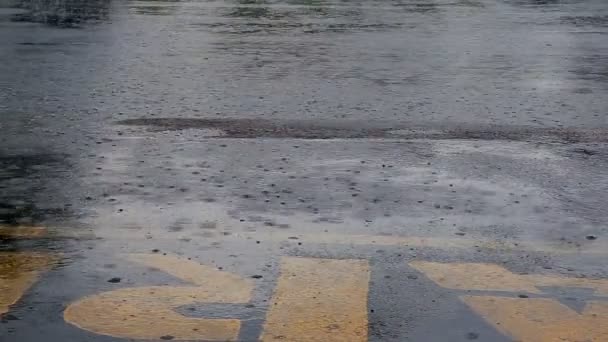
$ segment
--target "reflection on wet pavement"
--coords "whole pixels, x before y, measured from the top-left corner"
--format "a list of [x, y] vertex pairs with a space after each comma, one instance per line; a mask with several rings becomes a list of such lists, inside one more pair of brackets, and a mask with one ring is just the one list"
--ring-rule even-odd
[[[109, 116], [115, 119], [139, 117], [143, 114], [168, 116], [229, 116], [275, 119], [368, 119], [406, 122], [523, 125], [546, 127], [593, 126], [602, 124], [606, 101], [598, 95], [605, 87], [605, 9], [600, 1], [439, 1], [384, 1], [380, 2], [304, 1], [181, 1], [79, 2], [74, 0], [62, 2], [25, 1], [18, 4], [24, 8], [56, 6], [39, 12], [56, 12], [77, 16], [72, 21], [87, 32], [49, 31], [47, 36], [34, 36], [24, 27], [4, 41], [11, 49], [3, 49], [5, 84], [20, 92], [13, 97], [5, 86], [4, 107], [35, 115], [41, 111], [60, 112], [64, 120], [79, 122], [81, 111], [101, 120]], [[86, 24], [91, 15], [104, 25]], [[34, 84], [34, 87], [14, 87], [19, 84]], [[14, 102], [29, 97], [28, 103]], [[29, 63], [19, 63], [24, 57]]]

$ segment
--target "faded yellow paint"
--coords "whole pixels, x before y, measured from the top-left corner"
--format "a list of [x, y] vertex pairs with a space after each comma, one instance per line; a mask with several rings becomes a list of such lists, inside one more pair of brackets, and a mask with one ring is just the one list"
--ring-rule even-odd
[[[564, 255], [572, 254], [579, 255], [585, 255], [604, 256], [608, 255], [608, 243], [604, 241], [594, 241], [578, 247], [566, 246], [554, 242], [541, 240], [529, 241], [519, 241], [504, 239], [494, 239], [478, 236], [473, 237], [447, 236], [432, 236], [428, 237], [420, 236], [376, 235], [350, 234], [339, 234], [322, 232], [310, 233], [284, 232], [280, 231], [266, 232], [237, 232], [232, 228], [229, 235], [220, 235], [217, 241], [247, 239], [251, 239], [276, 242], [291, 241], [293, 236], [297, 236], [299, 240], [308, 243], [331, 244], [391, 246], [398, 246], [422, 248], [453, 249], [477, 249], [494, 250], [508, 252], [537, 252], [549, 254]], [[53, 237], [59, 238], [95, 239], [96, 235], [91, 231], [76, 230], [65, 227], [63, 228], [53, 228], [52, 233]], [[118, 237], [114, 235], [103, 235], [104, 240], [109, 241], [116, 239], [137, 239], [141, 237], [138, 231], [126, 231]], [[156, 240], [171, 239], [166, 236], [156, 236]]]
[[537, 286], [579, 287], [584, 288], [594, 289], [597, 295], [608, 296], [608, 281], [601, 279], [578, 278], [570, 277], [562, 277], [542, 275], [524, 275], [523, 277]]
[[423, 273], [429, 278], [439, 285], [446, 288], [464, 290], [481, 290], [504, 291], [520, 291], [534, 293], [539, 293], [539, 290], [532, 284], [520, 275], [515, 274], [500, 266], [493, 264], [455, 263], [439, 263], [419, 261], [414, 261], [409, 265]]
[[332, 244], [372, 245], [385, 246], [407, 246], [425, 248], [439, 248], [443, 249], [454, 248], [459, 249], [476, 247], [490, 249], [517, 249], [516, 245], [490, 240], [484, 240], [456, 237], [422, 237], [412, 236], [378, 235], [345, 234], [321, 233], [305, 233], [301, 234], [290, 232], [283, 232], [277, 231], [269, 233], [257, 232], [253, 233], [249, 232], [243, 232], [221, 237], [224, 239], [245, 238], [252, 239], [260, 239], [274, 241], [281, 241], [285, 240], [289, 241], [291, 237], [296, 236], [302, 241], [315, 243]]
[[28, 289], [32, 286], [39, 276], [41, 272], [48, 268], [57, 259], [47, 254], [19, 252], [0, 252], [0, 314], [7, 313], [11, 305], [15, 304]]
[[337, 260], [287, 257], [282, 260], [280, 277], [267, 316], [261, 340], [267, 342], [273, 341], [306, 342], [335, 342], [339, 341], [350, 342], [367, 342], [367, 299], [370, 274], [368, 262], [364, 260]]
[[[588, 302], [582, 314], [576, 312], [554, 300], [546, 298], [514, 298], [491, 296], [461, 296], [462, 300], [486, 320], [500, 331], [519, 342], [608, 342], [608, 302], [593, 301]], [[515, 274], [500, 266], [492, 264], [464, 263], [440, 263], [416, 261], [409, 264], [442, 287], [459, 290], [500, 291], [516, 293], [541, 293], [540, 287], [546, 286], [579, 287], [593, 289], [597, 295], [608, 295], [608, 281], [595, 279], [563, 277], [546, 275]]]
[[[250, 291], [252, 285], [251, 281], [244, 279], [237, 275], [227, 272], [219, 270], [213, 267], [209, 267], [183, 257], [169, 256], [161, 254], [130, 254], [126, 257], [132, 261], [151, 267], [158, 269], [175, 277], [189, 283], [195, 284], [205, 289], [208, 293], [207, 297], [211, 300], [213, 300], [212, 296], [217, 296], [217, 302], [229, 301], [240, 297], [236, 303], [241, 302], [241, 300], [248, 300]], [[228, 292], [232, 293], [231, 297], [224, 299], [227, 295], [222, 292]]]
[[251, 300], [252, 283], [235, 275], [182, 258], [173, 256], [136, 254], [128, 257], [133, 260], [164, 271], [197, 286], [154, 286], [119, 289], [87, 297], [70, 305], [64, 313], [65, 320], [83, 329], [110, 336], [134, 339], [157, 339], [163, 336], [171, 336], [173, 340], [235, 341], [238, 337], [241, 321], [234, 319], [214, 319], [186, 317], [175, 312], [176, 308], [184, 305], [198, 303], [247, 303]]
[[464, 290], [496, 291], [542, 293], [537, 287], [548, 286], [577, 287], [594, 289], [599, 295], [608, 295], [608, 281], [596, 279], [563, 277], [544, 275], [527, 275], [515, 274], [500, 265], [480, 263], [442, 263], [415, 261], [409, 264], [424, 274], [439, 285], [446, 288]]
[[46, 228], [42, 227], [28, 226], [12, 226], [0, 225], [0, 238], [9, 239], [34, 238], [45, 236], [47, 232]]
[[294, 236], [298, 237], [300, 241], [323, 244], [398, 246], [422, 248], [455, 249], [468, 249], [477, 248], [489, 250], [497, 250], [509, 252], [526, 251], [540, 252], [550, 254], [570, 254], [603, 255], [608, 254], [608, 247], [604, 244], [595, 243], [582, 249], [566, 248], [542, 241], [536, 241], [527, 245], [526, 242], [490, 239], [479, 237], [472, 238], [466, 237], [443, 237], [439, 236], [431, 237], [384, 235], [338, 234], [320, 232], [316, 233], [300, 233], [275, 231], [270, 233], [258, 232], [246, 232], [234, 233], [227, 236], [222, 236], [222, 240], [231, 239], [254, 239], [268, 241], [293, 241], [289, 239]]
[[474, 310], [497, 329], [519, 342], [608, 342], [608, 302], [593, 301], [588, 303], [582, 314], [576, 312], [554, 300], [543, 298], [524, 299], [487, 296], [465, 296], [461, 298]]

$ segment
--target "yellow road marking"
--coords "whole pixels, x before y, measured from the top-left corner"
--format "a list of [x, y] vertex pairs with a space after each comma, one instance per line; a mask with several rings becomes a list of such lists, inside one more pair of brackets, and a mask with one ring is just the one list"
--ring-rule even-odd
[[367, 299], [370, 274], [368, 262], [364, 260], [339, 260], [284, 257], [281, 266], [281, 274], [267, 316], [261, 341], [317, 342], [367, 342]]
[[26, 226], [12, 226], [0, 225], [0, 238], [11, 238], [15, 239], [20, 238], [32, 238], [41, 237], [46, 235], [47, 231], [44, 227]]
[[339, 244], [393, 246], [402, 246], [422, 248], [455, 249], [472, 249], [477, 248], [510, 252], [525, 251], [553, 254], [581, 254], [604, 255], [608, 254], [608, 246], [596, 244], [584, 247], [584, 249], [565, 248], [561, 246], [555, 246], [542, 241], [538, 241], [531, 245], [520, 242], [505, 240], [504, 241], [482, 238], [442, 237], [427, 237], [384, 235], [338, 234], [320, 232], [320, 233], [310, 233], [282, 232], [278, 231], [273, 233], [251, 232], [241, 232], [221, 237], [226, 240], [243, 238], [270, 241], [293, 241], [291, 237], [299, 237], [297, 241], [304, 242], [328, 244]]
[[[216, 297], [217, 302], [223, 302], [237, 299], [237, 302], [248, 301], [250, 289], [252, 285], [250, 281], [243, 278], [237, 275], [200, 264], [194, 261], [181, 257], [170, 256], [159, 254], [131, 254], [126, 257], [132, 261], [151, 267], [156, 268], [177, 278], [189, 283], [195, 284], [205, 289], [208, 293], [207, 298], [212, 301], [212, 296]], [[227, 295], [222, 292], [230, 292], [232, 295]]]
[[[297, 236], [300, 241], [323, 244], [338, 244], [392, 246], [398, 246], [424, 248], [453, 249], [481, 249], [514, 252], [524, 251], [551, 254], [559, 254], [594, 255], [603, 256], [608, 255], [608, 244], [598, 241], [583, 246], [575, 247], [540, 240], [532, 242], [503, 239], [490, 239], [482, 237], [437, 236], [432, 237], [385, 235], [339, 234], [322, 232], [316, 233], [305, 233], [276, 231], [268, 233], [262, 232], [235, 232], [227, 229], [228, 235], [223, 235], [218, 240], [252, 239], [276, 242], [292, 241], [291, 237]], [[77, 231], [73, 229], [59, 228], [51, 231], [53, 238], [64, 238], [95, 239], [94, 231]], [[15, 237], [34, 237], [46, 235], [43, 231], [36, 231], [31, 228], [30, 233], [10, 233]], [[126, 232], [120, 235], [120, 239], [141, 239], [141, 233]], [[160, 235], [154, 238], [159, 241], [172, 238]], [[106, 240], [112, 240], [117, 236], [102, 236]], [[6, 229], [0, 226], [0, 238], [4, 237], [1, 230]]]
[[186, 259], [173, 256], [137, 254], [129, 258], [151, 267], [157, 268], [198, 286], [154, 286], [118, 289], [85, 298], [72, 304], [65, 310], [64, 317], [66, 321], [79, 327], [99, 334], [132, 339], [157, 339], [163, 336], [170, 336], [175, 340], [235, 341], [238, 337], [241, 322], [236, 319], [213, 319], [184, 317], [173, 310], [186, 304], [201, 303], [247, 303], [251, 300], [252, 283], [235, 275], [202, 265]]
[[490, 264], [458, 263], [441, 263], [418, 261], [410, 262], [410, 266], [422, 272], [429, 278], [439, 285], [445, 288], [464, 290], [482, 290], [505, 291], [519, 291], [533, 293], [537, 293], [541, 292], [537, 288], [521, 275], [515, 274], [498, 265]]
[[[493, 296], [461, 296], [462, 300], [487, 321], [502, 332], [521, 342], [608, 342], [608, 302], [593, 301], [587, 302], [582, 315], [552, 299], [544, 298], [512, 298]], [[593, 289], [599, 296], [608, 296], [608, 281], [604, 280], [543, 275], [523, 275], [512, 273], [503, 267], [492, 264], [464, 263], [440, 263], [416, 261], [409, 264], [420, 271], [437, 284], [445, 288], [464, 290], [541, 293], [541, 286], [579, 287]]]
[[570, 277], [563, 277], [540, 275], [526, 275], [525, 278], [529, 279], [529, 281], [537, 286], [548, 286], [575, 287], [587, 288], [594, 289], [598, 295], [608, 296], [608, 281], [599, 279], [578, 278]]
[[594, 289], [599, 294], [608, 296], [608, 280], [537, 275], [522, 275], [513, 273], [502, 267], [494, 264], [472, 263], [442, 263], [415, 261], [409, 264], [423, 273], [429, 278], [441, 286], [446, 288], [464, 290], [487, 290], [517, 292], [540, 293], [539, 286], [551, 286], [578, 287]]
[[472, 308], [498, 330], [510, 336], [516, 341], [527, 342], [608, 342], [608, 302], [589, 302], [581, 315], [576, 312], [554, 300], [543, 298], [523, 299], [486, 296], [465, 296], [461, 298]]
[[8, 312], [11, 305], [15, 304], [21, 297], [34, 283], [42, 271], [46, 269], [54, 262], [55, 258], [45, 254], [36, 253], [14, 252], [0, 252], [0, 314]]

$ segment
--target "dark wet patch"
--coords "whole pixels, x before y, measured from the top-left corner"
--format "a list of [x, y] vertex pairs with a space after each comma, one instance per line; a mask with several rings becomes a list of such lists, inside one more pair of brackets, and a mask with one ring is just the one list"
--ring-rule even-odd
[[15, 204], [4, 202], [0, 202], [0, 223], [7, 224], [31, 224], [42, 221], [51, 217], [65, 217], [69, 215], [69, 210], [62, 208], [38, 208], [32, 204]]
[[498, 126], [476, 128], [414, 129], [405, 125], [344, 122], [340, 123], [325, 123], [298, 121], [283, 122], [264, 120], [242, 119], [207, 119], [185, 118], [141, 118], [118, 121], [118, 125], [147, 126], [156, 131], [166, 131], [192, 129], [209, 129], [222, 131], [221, 135], [214, 134], [208, 138], [285, 138], [308, 139], [341, 139], [384, 138], [407, 139], [453, 139], [476, 140], [499, 140], [522, 141], [557, 140], [571, 143], [582, 142], [608, 142], [608, 130], [603, 128], [594, 129], [554, 128], [547, 129], [541, 128]]
[[145, 15], [157, 15], [161, 16], [170, 15], [174, 14], [178, 7], [176, 6], [149, 6], [137, 5], [135, 6], [131, 6], [131, 8], [136, 14]]
[[568, 1], [560, 0], [502, 0], [505, 2], [512, 5], [521, 6], [544, 6], [557, 5], [561, 3], [567, 2]]
[[24, 203], [21, 201], [8, 200], [8, 202], [0, 202], [0, 223], [13, 225], [28, 224], [34, 224], [37, 222], [41, 222], [51, 218], [64, 218], [72, 215], [71, 210], [67, 207], [41, 208], [32, 203]]
[[285, 138], [320, 139], [339, 138], [352, 138], [381, 137], [385, 136], [385, 130], [360, 128], [362, 129], [341, 127], [325, 127], [313, 124], [293, 123], [287, 123], [283, 124], [264, 120], [234, 119], [170, 119], [172, 118], [146, 119], [143, 118], [120, 121], [119, 124], [128, 125], [142, 125], [154, 127], [163, 130], [206, 129], [219, 129], [225, 133], [225, 137], [238, 138], [255, 138], [262, 137]]
[[235, 8], [226, 15], [228, 16], [235, 17], [258, 18], [272, 18], [277, 19], [283, 17], [280, 15], [272, 12], [266, 7], [248, 7], [240, 6]]
[[593, 90], [589, 88], [577, 88], [573, 90], [573, 93], [580, 94], [592, 94], [593, 92]]
[[405, 25], [401, 23], [385, 24], [387, 23], [379, 23], [357, 24], [345, 23], [343, 24], [331, 24], [326, 26], [326, 30], [332, 32], [349, 32], [355, 30], [373, 30], [371, 31], [379, 30], [402, 28]]
[[590, 156], [596, 155], [598, 153], [597, 151], [585, 148], [577, 148], [573, 150], [573, 152], [578, 153], [579, 153]]
[[216, 229], [217, 227], [217, 222], [215, 221], [207, 221], [200, 223], [199, 226], [202, 229]]
[[187, 219], [180, 219], [176, 221], [168, 227], [168, 231], [173, 232], [179, 232], [184, 230], [184, 229], [187, 225], [191, 224], [191, 221]]
[[576, 78], [586, 80], [602, 82], [606, 82], [608, 79], [608, 56], [596, 54], [594, 55], [588, 55], [575, 58], [574, 60], [576, 64], [572, 69], [568, 70], [569, 73]]
[[36, 196], [46, 185], [51, 178], [56, 182], [57, 178], [49, 176], [50, 170], [66, 168], [65, 156], [49, 154], [31, 154], [29, 155], [0, 155], [0, 223], [9, 224], [30, 224], [54, 217], [67, 217], [70, 211], [70, 206], [42, 205], [37, 203]]
[[0, 169], [3, 173], [0, 173], [0, 180], [7, 177], [16, 176], [30, 175], [39, 171], [45, 167], [46, 165], [59, 163], [66, 156], [61, 156], [49, 154], [30, 154], [24, 155], [17, 154], [13, 155], [0, 155]]
[[410, 24], [400, 23], [387, 24], [385, 23], [334, 23], [330, 24], [314, 23], [309, 23], [287, 22], [283, 19], [282, 21], [270, 22], [224, 23], [201, 23], [191, 24], [194, 26], [210, 28], [214, 33], [237, 34], [249, 34], [262, 32], [268, 34], [276, 33], [277, 34], [282, 34], [289, 30], [298, 30], [308, 34], [315, 33], [338, 32], [365, 31], [378, 31], [401, 28]]
[[20, 0], [16, 2], [19, 7], [29, 10], [28, 12], [13, 15], [11, 20], [18, 22], [30, 22], [41, 23], [64, 28], [76, 28], [86, 23], [104, 21], [109, 19], [110, 0], [56, 0], [52, 1], [34, 0]]
[[437, 12], [439, 9], [439, 4], [433, 3], [402, 3], [394, 5], [396, 6], [400, 6], [404, 8], [407, 12], [416, 13], [422, 13]]
[[8, 322], [6, 321], [11, 321], [20, 320], [20, 318], [12, 314], [10, 314], [6, 313], [8, 314], [3, 314], [1, 317], [1, 321], [4, 323]]
[[477, 340], [479, 338], [479, 334], [474, 332], [470, 332], [466, 334], [466, 338], [469, 340]]
[[578, 26], [587, 26], [604, 27], [608, 27], [608, 15], [602, 15], [600, 16], [563, 16], [559, 19], [563, 23]]
[[455, 4], [456, 6], [469, 7], [478, 7], [480, 8], [485, 7], [484, 3], [479, 1], [471, 0], [461, 0]]
[[18, 43], [18, 45], [29, 46], [56, 46], [61, 45], [60, 43], [50, 42], [20, 42], [22, 43]]

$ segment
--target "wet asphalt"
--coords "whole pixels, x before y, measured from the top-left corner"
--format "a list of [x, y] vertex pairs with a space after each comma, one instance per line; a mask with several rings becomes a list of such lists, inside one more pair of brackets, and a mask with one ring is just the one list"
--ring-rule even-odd
[[[367, 341], [516, 341], [470, 308], [458, 297], [470, 292], [443, 288], [409, 265], [413, 261], [497, 264], [517, 274], [538, 274], [585, 279], [606, 279], [608, 246], [608, 4], [603, 0], [471, 0], [325, 1], [321, 0], [235, 1], [0, 0], [0, 251], [8, 253], [48, 253], [59, 257], [1, 320], [0, 341], [125, 341], [130, 339], [97, 334], [67, 323], [62, 314], [69, 304], [86, 296], [127, 287], [180, 284], [174, 277], [126, 260], [125, 255], [136, 253], [179, 255], [253, 281], [254, 287], [250, 304], [180, 306], [174, 309], [188, 317], [233, 318], [242, 320], [238, 341], [259, 340], [285, 257], [368, 260], [370, 269]], [[580, 311], [588, 298], [578, 290], [541, 293]], [[45, 236], [5, 237], [1, 230], [29, 226], [45, 227]], [[7, 266], [0, 279], [9, 279], [21, 271]]]

